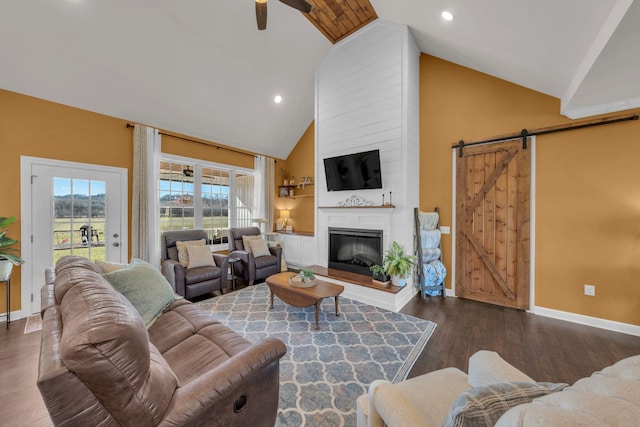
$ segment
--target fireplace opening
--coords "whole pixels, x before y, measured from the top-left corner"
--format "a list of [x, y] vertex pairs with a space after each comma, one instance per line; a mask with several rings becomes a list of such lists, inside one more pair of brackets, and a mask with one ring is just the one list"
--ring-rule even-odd
[[374, 265], [378, 265], [382, 263], [383, 231], [377, 230], [337, 228], [329, 227], [329, 248], [328, 267], [331, 268], [371, 276], [370, 266]]

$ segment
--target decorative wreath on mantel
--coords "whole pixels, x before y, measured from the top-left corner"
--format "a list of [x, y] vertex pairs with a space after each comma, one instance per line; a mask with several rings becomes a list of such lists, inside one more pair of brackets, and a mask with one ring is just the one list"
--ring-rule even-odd
[[372, 206], [375, 202], [368, 200], [356, 195], [352, 195], [344, 201], [338, 202], [338, 206]]

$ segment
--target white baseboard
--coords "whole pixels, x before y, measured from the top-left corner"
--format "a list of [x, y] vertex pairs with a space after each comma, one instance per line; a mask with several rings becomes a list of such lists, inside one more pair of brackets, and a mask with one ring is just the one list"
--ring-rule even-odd
[[[15, 311], [11, 312], [11, 322], [19, 320], [23, 318], [21, 309], [17, 311]], [[6, 313], [0, 315], [0, 322], [6, 322]]]
[[458, 297], [455, 295], [455, 291], [453, 289], [445, 288], [445, 293], [447, 297]]
[[535, 306], [527, 311], [529, 312], [538, 315], [590, 326], [636, 336], [640, 336], [640, 326], [609, 320], [583, 315], [547, 308]]

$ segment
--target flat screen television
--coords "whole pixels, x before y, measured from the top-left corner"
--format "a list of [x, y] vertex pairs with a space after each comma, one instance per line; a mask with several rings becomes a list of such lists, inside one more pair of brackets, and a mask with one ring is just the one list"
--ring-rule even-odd
[[328, 158], [324, 159], [325, 174], [326, 178], [328, 191], [356, 190], [363, 189], [377, 189], [382, 188], [382, 184], [379, 149], [370, 151]]

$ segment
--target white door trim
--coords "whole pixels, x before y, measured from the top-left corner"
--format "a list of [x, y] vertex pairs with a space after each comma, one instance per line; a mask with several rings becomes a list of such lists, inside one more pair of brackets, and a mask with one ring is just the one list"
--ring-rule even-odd
[[[120, 218], [122, 233], [121, 245], [123, 253], [128, 254], [128, 169], [124, 168], [74, 162], [26, 156], [20, 156], [21, 207], [21, 256], [27, 264], [33, 261], [33, 248], [30, 243], [33, 230], [31, 219], [32, 194], [31, 177], [31, 172], [33, 164], [76, 169], [86, 169], [94, 171], [120, 174], [122, 176], [120, 188], [120, 193], [123, 198], [126, 209], [121, 209]], [[24, 267], [21, 271], [21, 300], [20, 319], [31, 315], [30, 304], [33, 285], [39, 282], [44, 286], [44, 271], [42, 276], [32, 277], [31, 269]]]

